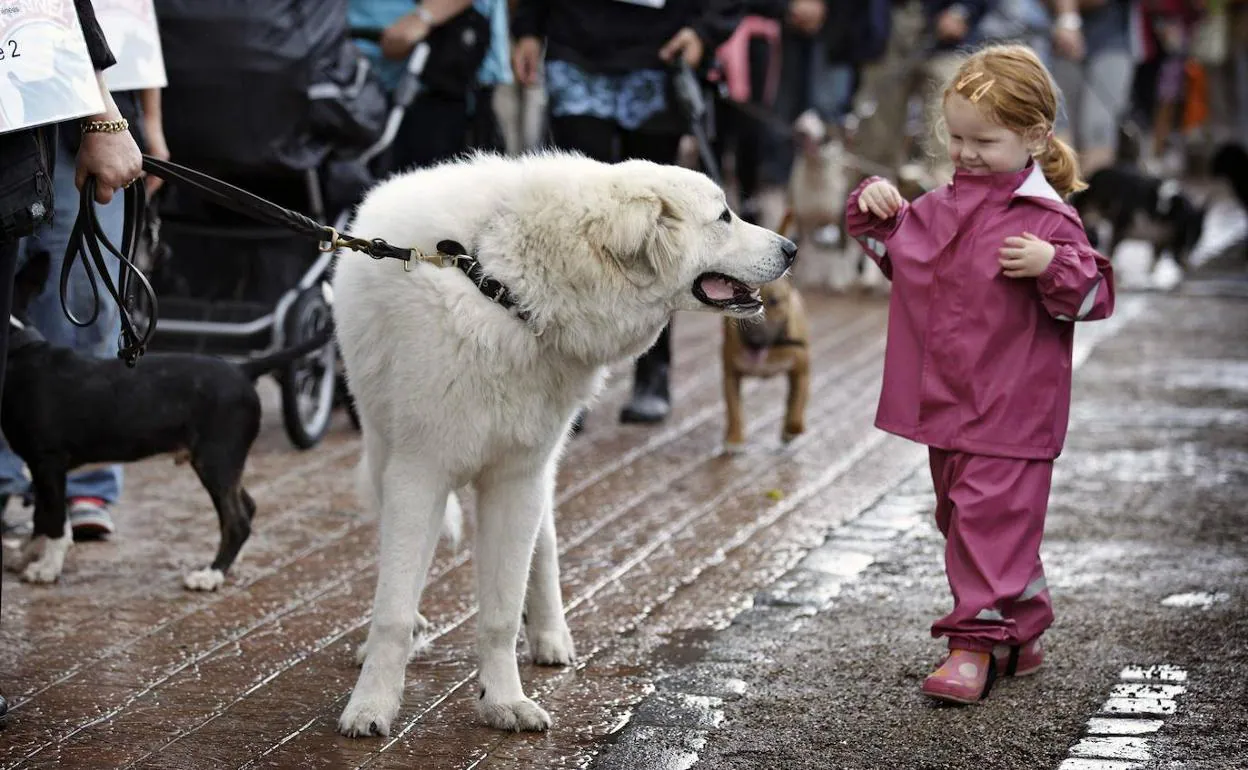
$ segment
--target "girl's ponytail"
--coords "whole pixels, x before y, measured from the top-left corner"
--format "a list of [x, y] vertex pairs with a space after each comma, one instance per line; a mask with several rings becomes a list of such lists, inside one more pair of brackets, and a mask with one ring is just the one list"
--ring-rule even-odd
[[1054, 135], [1049, 140], [1043, 154], [1038, 158], [1044, 176], [1054, 188], [1063, 198], [1087, 188], [1087, 184], [1079, 178], [1078, 160], [1075, 151], [1067, 144]]

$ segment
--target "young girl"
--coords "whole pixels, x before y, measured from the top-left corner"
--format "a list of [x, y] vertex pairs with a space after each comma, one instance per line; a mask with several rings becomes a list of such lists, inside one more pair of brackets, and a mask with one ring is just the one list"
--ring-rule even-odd
[[892, 183], [868, 178], [849, 197], [846, 226], [892, 282], [883, 383], [876, 426], [928, 446], [937, 501], [936, 521], [946, 540], [946, 572], [954, 598], [954, 611], [932, 625], [933, 637], [947, 637], [949, 653], [922, 685], [923, 693], [946, 702], [971, 703], [986, 696], [996, 676], [1033, 674], [1043, 662], [1041, 635], [1054, 620], [1039, 553], [1054, 461], [1062, 449], [1068, 422], [1074, 322], [1108, 318], [1115, 302], [1110, 262], [1090, 247], [1077, 214], [1063, 199], [1081, 188], [1074, 151], [1052, 135], [1059, 101], [1051, 77], [1029, 47], [989, 46], [968, 57], [945, 88], [943, 108], [949, 155], [957, 171], [952, 182], [907, 204]]

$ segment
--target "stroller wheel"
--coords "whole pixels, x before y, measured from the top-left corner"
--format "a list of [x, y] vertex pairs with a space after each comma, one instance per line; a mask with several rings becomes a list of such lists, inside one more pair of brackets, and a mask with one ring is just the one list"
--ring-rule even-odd
[[[282, 372], [280, 377], [283, 423], [290, 439], [297, 448], [308, 449], [318, 444], [327, 432], [331, 422], [336, 391], [337, 347], [332, 340], [322, 348], [289, 363]], [[291, 305], [285, 319], [287, 342], [292, 345], [314, 337], [332, 324], [332, 310], [318, 285], [302, 291]]]

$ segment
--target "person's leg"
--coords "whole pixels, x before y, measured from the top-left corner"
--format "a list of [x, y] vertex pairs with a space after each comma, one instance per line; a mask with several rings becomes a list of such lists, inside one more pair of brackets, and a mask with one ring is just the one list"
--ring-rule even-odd
[[1083, 69], [1086, 79], [1079, 120], [1080, 146], [1080, 169], [1085, 178], [1100, 169], [1113, 164], [1117, 153], [1118, 133], [1121, 119], [1126, 115], [1134, 67], [1131, 55], [1127, 50], [1111, 49], [1090, 54]]
[[[670, 411], [669, 375], [671, 360], [671, 326], [670, 321], [653, 346], [637, 360], [635, 369], [633, 397], [623, 408], [620, 415], [621, 423], [656, 423], [666, 419]], [[676, 134], [655, 134], [626, 131], [621, 133], [621, 159], [641, 159], [663, 164], [674, 164], [679, 148], [680, 136]]]
[[588, 157], [601, 162], [612, 163], [619, 159], [618, 146], [619, 128], [611, 121], [588, 116], [557, 116], [550, 119], [551, 136], [553, 145], [560, 150], [579, 152]]
[[453, 99], [438, 94], [422, 93], [411, 104], [401, 124], [389, 153], [388, 171], [398, 172], [414, 168], [424, 168], [449, 159], [466, 150], [470, 129], [469, 106], [466, 99]]
[[1020, 647], [1039, 638], [1054, 620], [1039, 553], [1043, 533], [1052, 468], [1051, 462], [951, 453], [942, 469], [942, 484], [947, 497], [948, 516], [941, 530], [946, 534], [946, 575], [955, 601], [952, 612], [932, 625], [932, 636], [948, 638], [949, 653], [942, 665], [925, 680], [922, 689], [930, 697], [957, 703], [972, 703], [987, 694], [999, 665], [993, 651], [999, 646]]
[[[755, 200], [749, 202], [749, 216], [762, 226], [774, 229], [780, 226], [787, 209], [787, 186], [794, 158], [793, 140], [789, 133], [779, 130], [778, 126], [760, 125], [758, 178]], [[780, 125], [789, 126], [809, 104], [811, 48], [810, 40], [786, 30], [782, 32], [780, 47], [780, 73], [775, 103], [771, 110]]]
[[[99, 358], [115, 358], [121, 328], [119, 308], [103, 286], [103, 276], [95, 276], [99, 292], [98, 313], [93, 323], [85, 327], [76, 326], [65, 315], [60, 296], [60, 277], [67, 244], [78, 213], [79, 195], [74, 183], [75, 159], [63, 146], [58, 154], [53, 176], [56, 214], [53, 224], [25, 241], [24, 246], [28, 254], [46, 252], [49, 259], [49, 278], [41, 293], [32, 300], [29, 311], [31, 321], [49, 343]], [[76, 539], [90, 539], [110, 535], [114, 529], [108, 508], [120, 498], [123, 476], [122, 465], [111, 466], [73, 473], [67, 479], [69, 518]], [[75, 317], [82, 319], [90, 318], [96, 306], [90, 280], [79, 258], [71, 271], [66, 300]], [[109, 205], [95, 205], [103, 236], [116, 246], [120, 246], [124, 225], [124, 198], [117, 195]], [[118, 279], [119, 263], [105, 251], [111, 279], [115, 286]]]
[[[873, 164], [896, 170], [904, 163], [906, 146], [905, 138], [909, 99], [913, 89], [916, 65], [922, 62], [915, 55], [920, 50], [925, 23], [919, 3], [907, 3], [893, 8], [891, 15], [892, 28], [884, 57], [863, 69], [861, 86], [855, 99], [855, 110], [863, 118], [854, 136], [854, 152]], [[850, 186], [856, 185], [859, 174], [856, 170]]]
[[1052, 470], [1052, 462], [958, 454], [955, 461], [957, 469], [950, 477], [948, 495], [953, 507], [947, 532], [946, 571], [955, 602], [952, 612], [932, 625], [932, 636], [948, 638], [950, 648], [989, 651], [997, 644], [1018, 645], [1042, 634], [1054, 620], [1039, 558]]

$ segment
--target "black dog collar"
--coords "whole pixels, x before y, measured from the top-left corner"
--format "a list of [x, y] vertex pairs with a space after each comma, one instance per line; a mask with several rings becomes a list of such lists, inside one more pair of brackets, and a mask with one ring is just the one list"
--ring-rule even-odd
[[[515, 310], [519, 304], [513, 293], [501, 282], [488, 276], [475, 256], [467, 254], [463, 245], [453, 240], [442, 240], [437, 245], [438, 252], [445, 258], [444, 263], [449, 262], [462, 271], [486, 297], [508, 310]], [[515, 315], [522, 321], [529, 321], [529, 314], [522, 310], [516, 310]]]

